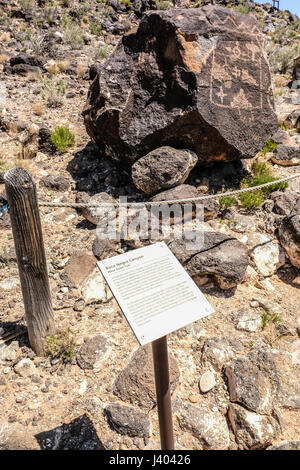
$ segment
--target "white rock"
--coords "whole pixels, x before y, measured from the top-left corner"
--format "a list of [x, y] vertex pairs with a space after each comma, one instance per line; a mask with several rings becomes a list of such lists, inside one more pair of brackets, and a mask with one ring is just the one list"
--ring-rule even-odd
[[199, 384], [200, 391], [203, 393], [206, 393], [212, 389], [216, 384], [214, 373], [208, 370], [203, 373], [200, 379]]
[[277, 271], [277, 267], [279, 263], [280, 252], [279, 251], [279, 246], [277, 242], [272, 240], [268, 237], [262, 234], [254, 234], [259, 236], [259, 243], [252, 248], [251, 255], [253, 261], [258, 272], [265, 277], [271, 276], [273, 274]]
[[20, 284], [20, 282], [18, 278], [8, 278], [4, 280], [0, 283], [0, 288], [4, 289], [5, 290], [11, 290], [19, 286]]
[[238, 314], [238, 315], [236, 319], [237, 320], [236, 327], [237, 330], [252, 332], [258, 331], [262, 326], [262, 322], [261, 315], [258, 313], [254, 311], [245, 311]]
[[35, 374], [36, 372], [36, 368], [34, 364], [29, 358], [24, 358], [26, 359], [23, 359], [14, 366], [14, 369], [16, 373], [22, 377], [29, 377]]
[[88, 383], [87, 380], [83, 380], [80, 385], [80, 387], [78, 391], [79, 394], [82, 395], [86, 392], [87, 387]]
[[107, 292], [105, 280], [97, 268], [97, 271], [94, 271], [90, 277], [83, 283], [81, 290], [81, 294], [86, 303], [97, 301], [107, 301], [108, 295], [107, 297]]
[[298, 339], [294, 341], [291, 346], [291, 352], [292, 360], [293, 364], [297, 364], [296, 365], [300, 364], [300, 339]]

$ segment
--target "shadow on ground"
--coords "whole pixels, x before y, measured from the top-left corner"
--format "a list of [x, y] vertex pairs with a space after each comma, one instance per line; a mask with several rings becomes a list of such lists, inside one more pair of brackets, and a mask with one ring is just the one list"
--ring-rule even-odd
[[53, 429], [35, 435], [36, 440], [37, 440], [41, 450], [105, 450], [105, 448], [98, 436], [91, 420], [85, 413], [83, 415], [75, 419], [68, 424], [64, 424]]
[[277, 270], [277, 276], [280, 280], [286, 284], [293, 286], [295, 288], [300, 289], [300, 286], [295, 285], [292, 281], [298, 276], [300, 275], [300, 271], [296, 268], [291, 265], [287, 264]]

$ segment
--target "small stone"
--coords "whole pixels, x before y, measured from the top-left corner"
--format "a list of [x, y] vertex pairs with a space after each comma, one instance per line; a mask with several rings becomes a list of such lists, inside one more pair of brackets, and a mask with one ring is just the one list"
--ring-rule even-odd
[[230, 443], [229, 431], [225, 417], [219, 412], [214, 412], [207, 409], [203, 409], [193, 405], [187, 405], [179, 418], [180, 425], [183, 429], [189, 431], [202, 442], [204, 442], [205, 448], [216, 450], [226, 450]]
[[18, 362], [14, 367], [15, 372], [22, 377], [29, 377], [36, 374], [37, 371], [35, 366], [33, 362], [30, 359], [26, 358]]
[[25, 401], [24, 397], [17, 397], [16, 399], [16, 403], [20, 403], [19, 404], [26, 402]]
[[201, 393], [206, 393], [212, 389], [216, 384], [215, 378], [214, 374], [210, 371], [207, 371], [202, 374], [202, 375], [199, 382], [199, 386]]
[[126, 435], [133, 437], [150, 437], [151, 433], [151, 424], [147, 414], [142, 412], [135, 408], [114, 403], [109, 405], [105, 408], [105, 412], [107, 417], [110, 424], [117, 432], [121, 434]]
[[235, 317], [236, 323], [236, 329], [239, 330], [243, 331], [254, 332], [260, 330], [262, 326], [262, 322], [261, 315], [257, 312], [244, 310], [246, 311], [242, 311]]
[[85, 391], [86, 393], [88, 383], [87, 380], [83, 380], [80, 384], [79, 390], [78, 391], [79, 395], [84, 395]]
[[108, 342], [106, 338], [102, 335], [97, 335], [84, 343], [81, 347], [77, 354], [77, 361], [79, 366], [83, 369], [92, 369], [97, 370], [105, 358], [109, 350], [108, 346]]

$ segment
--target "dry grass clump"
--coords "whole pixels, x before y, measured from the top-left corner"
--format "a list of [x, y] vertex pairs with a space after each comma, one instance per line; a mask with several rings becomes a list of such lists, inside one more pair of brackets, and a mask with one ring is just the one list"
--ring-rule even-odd
[[8, 55], [3, 53], [4, 54], [0, 54], [0, 64], [4, 64], [5, 63], [8, 61], [9, 57]]
[[0, 36], [0, 43], [2, 42], [6, 42], [10, 41], [11, 37], [10, 33], [6, 32], [3, 32]]
[[42, 101], [38, 101], [32, 104], [32, 109], [35, 115], [40, 116], [44, 115], [46, 111], [46, 109], [44, 103]]

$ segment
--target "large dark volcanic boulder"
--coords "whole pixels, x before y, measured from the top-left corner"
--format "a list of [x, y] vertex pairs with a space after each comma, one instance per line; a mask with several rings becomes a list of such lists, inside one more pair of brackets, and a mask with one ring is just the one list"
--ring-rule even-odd
[[115, 51], [98, 69], [98, 73], [91, 86], [86, 106], [83, 112], [86, 128], [90, 136], [114, 158], [122, 161], [133, 162], [159, 147], [168, 146], [178, 149], [189, 149], [196, 153], [199, 163], [206, 164], [215, 161], [252, 157], [262, 148], [266, 141], [278, 129], [274, 108], [269, 67], [262, 45], [259, 28], [254, 18], [223, 7], [208, 6], [203, 8], [179, 9], [151, 12], [144, 16], [136, 32], [124, 36]]

